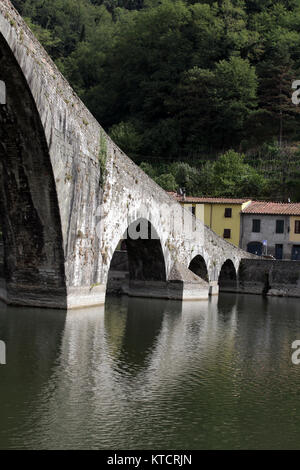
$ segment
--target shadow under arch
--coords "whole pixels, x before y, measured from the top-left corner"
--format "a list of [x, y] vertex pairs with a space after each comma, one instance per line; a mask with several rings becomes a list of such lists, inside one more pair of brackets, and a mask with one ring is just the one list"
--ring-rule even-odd
[[198, 255], [194, 257], [190, 263], [188, 268], [195, 274], [204, 280], [204, 281], [209, 282], [209, 278], [208, 271], [206, 263], [204, 259], [201, 255]]
[[237, 275], [235, 267], [232, 261], [233, 260], [228, 259], [223, 263], [219, 276], [219, 281], [218, 279], [220, 293], [221, 292], [236, 292], [237, 290]]
[[128, 294], [130, 291], [141, 288], [147, 283], [147, 289], [151, 290], [151, 284], [156, 285], [160, 283], [164, 287], [167, 280], [165, 260], [160, 239], [156, 231], [151, 222], [144, 218], [140, 218], [130, 224], [119, 243], [112, 258], [108, 275], [107, 287], [106, 294]]
[[60, 214], [53, 171], [43, 125], [28, 83], [12, 51], [0, 32], [0, 80], [6, 84], [6, 103], [0, 106], [0, 224], [3, 234], [4, 253], [3, 260], [3, 274], [5, 283], [2, 279], [1, 296], [8, 303], [66, 308], [66, 291], [63, 244]]

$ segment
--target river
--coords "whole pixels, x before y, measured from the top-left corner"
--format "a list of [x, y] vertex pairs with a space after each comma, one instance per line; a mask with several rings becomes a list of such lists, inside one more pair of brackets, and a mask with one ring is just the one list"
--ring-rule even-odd
[[0, 449], [189, 449], [300, 449], [300, 366], [292, 364], [292, 342], [300, 338], [300, 315], [298, 299], [264, 298], [257, 296], [223, 294], [209, 301], [180, 303], [175, 301], [124, 298], [109, 298], [105, 306], [66, 313], [61, 311], [29, 308], [13, 308], [0, 303], [0, 340], [5, 341], [7, 350], [7, 365], [0, 365]]

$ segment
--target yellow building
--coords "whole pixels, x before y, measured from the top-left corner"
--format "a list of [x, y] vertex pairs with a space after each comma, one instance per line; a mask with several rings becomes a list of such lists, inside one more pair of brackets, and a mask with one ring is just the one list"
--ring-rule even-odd
[[300, 260], [300, 209], [300, 204], [294, 204], [294, 214], [299, 214], [299, 215], [296, 215], [290, 216], [290, 241], [292, 245], [291, 250], [291, 259], [294, 260]]
[[199, 197], [185, 196], [181, 196], [176, 193], [170, 193], [177, 201], [190, 211], [207, 226], [212, 229], [215, 233], [234, 245], [239, 246], [240, 240], [240, 217], [241, 211], [247, 207], [252, 201], [248, 199], [216, 198]]
[[[290, 219], [290, 240], [291, 242], [295, 242], [300, 244], [300, 214], [297, 216], [291, 216]], [[300, 211], [300, 203], [299, 205], [299, 213]]]

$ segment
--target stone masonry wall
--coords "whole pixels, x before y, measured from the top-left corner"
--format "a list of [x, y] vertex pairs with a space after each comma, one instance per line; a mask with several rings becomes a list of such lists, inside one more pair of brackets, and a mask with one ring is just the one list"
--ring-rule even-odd
[[300, 297], [300, 262], [298, 261], [251, 260], [245, 259], [241, 261], [241, 263], [238, 278], [238, 292], [244, 293], [263, 294], [270, 296], [277, 296]]

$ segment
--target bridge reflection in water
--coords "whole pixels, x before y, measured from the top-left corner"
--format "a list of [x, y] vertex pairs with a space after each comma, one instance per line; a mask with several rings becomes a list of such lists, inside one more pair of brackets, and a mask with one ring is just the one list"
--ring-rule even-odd
[[297, 391], [300, 385], [299, 369], [291, 363], [291, 343], [300, 336], [300, 321], [297, 309], [297, 301], [293, 299], [266, 299], [256, 296], [235, 296], [224, 294], [207, 302], [179, 302], [128, 298], [108, 299], [105, 307], [70, 312], [66, 315], [59, 311], [7, 307], [0, 305], [0, 338], [7, 343], [7, 365], [0, 367], [1, 397], [0, 448], [109, 448], [113, 449], [168, 448], [299, 448], [300, 436], [300, 414]]

